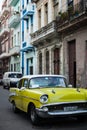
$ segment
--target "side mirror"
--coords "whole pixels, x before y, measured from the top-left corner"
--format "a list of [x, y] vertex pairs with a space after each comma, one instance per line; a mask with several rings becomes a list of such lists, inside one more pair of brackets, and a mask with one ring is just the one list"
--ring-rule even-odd
[[70, 84], [67, 86], [70, 88], [74, 87]]

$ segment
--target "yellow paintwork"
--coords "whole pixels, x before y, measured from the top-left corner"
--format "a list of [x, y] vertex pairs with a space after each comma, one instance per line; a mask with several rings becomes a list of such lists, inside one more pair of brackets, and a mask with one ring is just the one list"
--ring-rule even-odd
[[43, 105], [40, 101], [40, 96], [44, 94], [47, 94], [48, 96], [48, 102], [45, 104], [49, 104], [63, 102], [74, 102], [83, 101], [87, 101], [87, 90], [85, 89], [79, 89], [79, 90], [78, 92], [76, 88], [44, 88], [28, 89], [23, 89], [23, 90], [16, 88], [10, 88], [10, 93], [11, 97], [10, 95], [9, 98], [10, 102], [15, 101], [16, 105], [16, 107], [17, 107], [22, 110], [26, 112], [27, 112], [28, 106], [31, 101], [35, 106], [37, 108], [39, 108], [44, 105], [44, 103]]

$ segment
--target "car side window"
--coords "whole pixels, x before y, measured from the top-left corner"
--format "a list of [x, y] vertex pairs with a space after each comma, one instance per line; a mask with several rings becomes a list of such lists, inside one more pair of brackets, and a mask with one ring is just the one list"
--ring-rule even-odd
[[21, 79], [18, 83], [18, 88], [20, 89], [22, 86], [22, 81]]
[[23, 83], [23, 87], [28, 88], [28, 79], [24, 79]]

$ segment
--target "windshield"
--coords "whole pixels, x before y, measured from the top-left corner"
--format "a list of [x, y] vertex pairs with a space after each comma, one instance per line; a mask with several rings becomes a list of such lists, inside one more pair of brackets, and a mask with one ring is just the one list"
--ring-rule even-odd
[[35, 88], [42, 87], [46, 88], [44, 87], [66, 87], [66, 82], [65, 78], [61, 77], [36, 77], [31, 79], [30, 80], [30, 88]]

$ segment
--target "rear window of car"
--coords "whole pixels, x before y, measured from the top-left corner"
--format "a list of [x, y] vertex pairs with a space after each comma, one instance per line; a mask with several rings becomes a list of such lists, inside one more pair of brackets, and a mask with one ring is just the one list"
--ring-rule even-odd
[[11, 73], [13, 74], [9, 74], [8, 77], [11, 78], [21, 78], [22, 76], [22, 74], [21, 74]]

